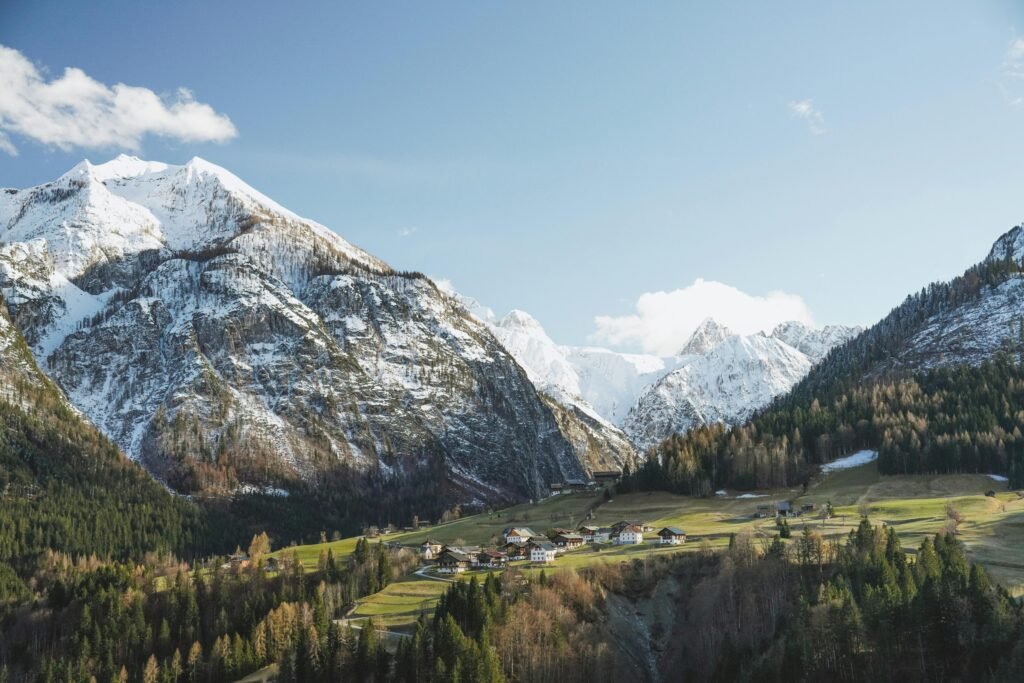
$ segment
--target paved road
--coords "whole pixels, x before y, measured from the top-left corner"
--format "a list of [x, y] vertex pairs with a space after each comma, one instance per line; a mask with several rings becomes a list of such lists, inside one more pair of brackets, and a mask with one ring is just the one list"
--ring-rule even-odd
[[431, 575], [426, 573], [428, 567], [422, 567], [413, 573], [423, 579], [439, 581], [450, 583], [454, 583], [456, 580]]

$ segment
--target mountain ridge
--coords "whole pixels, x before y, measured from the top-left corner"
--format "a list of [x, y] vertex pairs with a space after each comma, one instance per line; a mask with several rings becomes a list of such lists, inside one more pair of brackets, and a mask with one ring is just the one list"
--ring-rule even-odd
[[584, 476], [590, 465], [559, 428], [560, 421], [490, 331], [420, 273], [400, 273], [320, 225], [286, 210], [224, 169], [197, 158], [179, 167], [122, 156], [107, 164], [83, 162], [53, 182], [33, 188], [0, 192], [0, 286], [13, 322], [24, 335], [43, 369], [59, 383], [73, 403], [131, 456], [180, 490], [229, 492], [242, 484], [268, 485], [314, 478], [316, 472], [340, 466], [400, 481], [425, 475], [443, 479], [437, 502], [479, 502], [540, 497], [556, 481]]

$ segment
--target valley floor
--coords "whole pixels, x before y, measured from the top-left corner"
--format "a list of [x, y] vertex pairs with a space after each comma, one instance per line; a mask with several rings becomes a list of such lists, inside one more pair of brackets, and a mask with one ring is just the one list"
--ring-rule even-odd
[[[693, 498], [660, 492], [621, 494], [608, 502], [601, 495], [575, 494], [555, 496], [532, 505], [525, 504], [465, 518], [426, 529], [382, 536], [380, 540], [415, 548], [428, 539], [451, 544], [493, 545], [499, 541], [501, 531], [510, 525], [529, 526], [540, 534], [550, 527], [576, 528], [592, 513], [587, 523], [606, 527], [620, 520], [641, 520], [650, 527], [677, 526], [689, 535], [685, 546], [659, 546], [653, 532], [643, 545], [607, 546], [588, 545], [560, 556], [547, 572], [639, 559], [667, 553], [699, 552], [727, 547], [731, 535], [746, 531], [767, 543], [779, 532], [774, 518], [756, 518], [757, 506], [789, 500], [795, 509], [814, 503], [816, 511], [789, 520], [794, 540], [807, 524], [826, 538], [843, 539], [859, 522], [865, 511], [873, 523], [895, 527], [906, 550], [912, 554], [925, 536], [936, 533], [949, 525], [948, 506], [952, 506], [962, 517], [957, 532], [972, 559], [984, 565], [994, 577], [1016, 595], [1024, 595], [1024, 498], [987, 475], [930, 475], [880, 476], [874, 462], [821, 476], [805, 493], [801, 487], [760, 492], [756, 497], [741, 498], [734, 490], [714, 498]], [[412, 625], [421, 613], [431, 613], [450, 581], [421, 572], [410, 575], [375, 594], [361, 599], [349, 619], [372, 618], [380, 625], [397, 630]], [[306, 566], [315, 567], [322, 550], [330, 548], [337, 559], [354, 552], [355, 537], [330, 543], [282, 549], [276, 555], [296, 553]], [[830, 501], [835, 515], [826, 521], [818, 513]], [[523, 560], [510, 565], [531, 573], [540, 571]], [[458, 581], [486, 574], [482, 570], [458, 575]]]

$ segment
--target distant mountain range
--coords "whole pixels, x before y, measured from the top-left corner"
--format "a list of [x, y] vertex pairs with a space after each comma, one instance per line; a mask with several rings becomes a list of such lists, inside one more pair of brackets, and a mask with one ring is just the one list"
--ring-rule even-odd
[[0, 320], [0, 357], [53, 380], [71, 405], [166, 484], [180, 491], [221, 494], [311, 481], [336, 468], [424, 489], [437, 480], [439, 500], [477, 502], [542, 497], [552, 483], [637, 463], [639, 453], [677, 432], [712, 423], [739, 424], [789, 390], [808, 395], [836, 381], [984, 360], [1023, 337], [1020, 264], [1024, 259], [1022, 227], [999, 238], [986, 259], [960, 277], [913, 295], [870, 330], [839, 326], [816, 328], [790, 321], [768, 332], [740, 336], [712, 319], [705, 320], [671, 358], [557, 344], [525, 311], [501, 316], [416, 272], [399, 272], [324, 227], [287, 210], [224, 169], [197, 158], [180, 167], [123, 156], [99, 166], [84, 161], [53, 182], [24, 190], [0, 189], [0, 289], [8, 315]]
[[461, 297], [463, 304], [488, 326], [539, 389], [559, 401], [601, 421], [607, 433], [619, 430], [639, 449], [651, 447], [674, 432], [685, 431], [697, 425], [718, 422], [735, 425], [788, 390], [833, 348], [861, 333], [861, 328], [834, 326], [816, 329], [797, 322], [786, 322], [768, 334], [738, 335], [709, 317], [692, 334], [676, 356], [665, 358], [648, 355], [626, 354], [600, 348], [561, 346], [551, 340], [537, 320], [517, 309], [498, 319], [491, 310], [469, 298]]

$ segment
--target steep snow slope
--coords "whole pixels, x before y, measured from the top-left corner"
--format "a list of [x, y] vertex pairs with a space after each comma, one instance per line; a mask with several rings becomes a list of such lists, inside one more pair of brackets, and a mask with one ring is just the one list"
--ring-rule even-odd
[[587, 365], [574, 363], [571, 358], [573, 349], [562, 347], [552, 341], [538, 321], [524, 311], [514, 310], [499, 320], [491, 310], [474, 299], [459, 294], [449, 286], [445, 290], [463, 304], [470, 313], [485, 324], [525, 371], [533, 384], [544, 394], [551, 398], [549, 405], [555, 413], [564, 437], [573, 444], [577, 453], [585, 453], [584, 461], [590, 469], [612, 469], [635, 464], [637, 456], [635, 449], [627, 437], [605, 414], [590, 403], [582, 388], [591, 384], [589, 377], [580, 371]]
[[564, 406], [595, 420], [604, 436], [619, 431], [612, 425], [619, 425], [637, 447], [646, 448], [674, 432], [713, 422], [735, 423], [742, 420], [790, 388], [834, 346], [859, 333], [860, 329], [832, 326], [817, 330], [796, 322], [782, 324], [769, 336], [760, 334], [742, 337], [710, 318], [702, 322], [683, 347], [684, 354], [673, 358], [625, 354], [598, 348], [559, 346], [547, 335], [540, 323], [527, 313], [515, 310], [500, 319], [473, 299], [461, 297], [468, 310], [490, 326], [495, 335], [523, 368], [533, 383]]
[[772, 331], [771, 336], [782, 341], [803, 353], [811, 360], [812, 364], [821, 361], [831, 349], [847, 341], [864, 330], [860, 327], [851, 327], [836, 325], [829, 325], [822, 328], [812, 328], [794, 320], [779, 325]]
[[338, 464], [387, 477], [434, 476], [446, 482], [454, 500], [538, 497], [552, 482], [582, 475], [590, 465], [563, 434], [564, 426], [489, 330], [421, 274], [397, 272], [324, 227], [288, 211], [225, 170], [198, 158], [179, 167], [122, 156], [104, 165], [83, 162], [54, 182], [24, 191], [0, 191], [0, 287], [13, 320], [48, 373], [64, 388], [71, 401], [127, 452], [174, 485], [187, 490], [229, 490], [243, 483], [270, 484], [311, 477]]
[[721, 422], [732, 424], [746, 419], [757, 409], [766, 405], [776, 396], [786, 391], [804, 376], [811, 367], [811, 360], [804, 354], [778, 339], [761, 334], [746, 336], [735, 335], [725, 338], [703, 355], [693, 354], [683, 358], [681, 366], [658, 381], [644, 393], [626, 417], [623, 428], [640, 448], [648, 448], [673, 433], [685, 431], [697, 425]]
[[794, 321], [781, 324], [769, 335], [759, 333], [747, 336], [734, 335], [713, 320], [706, 320], [693, 334], [683, 349], [691, 352], [676, 359], [679, 367], [658, 380], [641, 395], [623, 422], [623, 428], [637, 446], [645, 449], [676, 432], [682, 432], [699, 425], [715, 423], [737, 424], [790, 389], [833, 348], [858, 335], [862, 329], [854, 327], [832, 326], [816, 329]]

